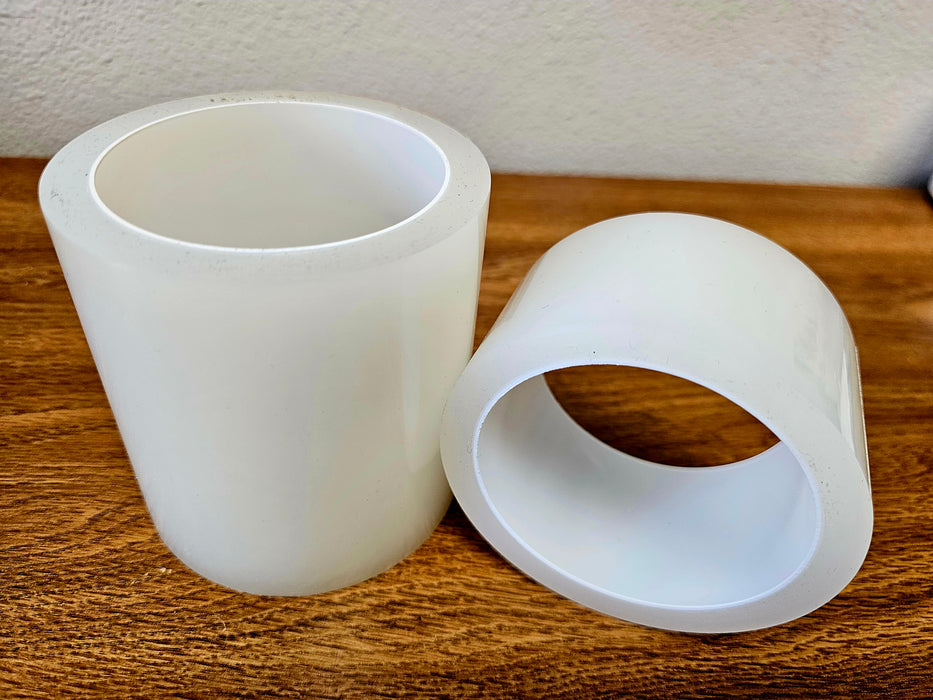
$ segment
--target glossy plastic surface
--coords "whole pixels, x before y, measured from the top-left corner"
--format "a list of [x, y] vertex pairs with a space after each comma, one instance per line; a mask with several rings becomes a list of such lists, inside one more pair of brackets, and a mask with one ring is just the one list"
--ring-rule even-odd
[[[607, 220], [578, 232], [557, 244], [536, 263], [461, 376], [448, 402], [442, 430], [442, 452], [447, 475], [458, 501], [483, 535], [512, 563], [545, 585], [585, 605], [645, 625], [691, 632], [727, 632], [761, 628], [800, 617], [828, 601], [852, 579], [864, 559], [872, 532], [872, 508], [856, 349], [841, 308], [821, 281], [794, 256], [761, 236], [723, 221], [682, 214], [652, 213]], [[627, 365], [666, 372], [701, 384], [736, 402], [769, 427], [782, 442], [743, 462], [708, 468], [673, 467], [642, 461], [601, 443], [576, 425], [551, 395], [542, 375], [549, 370], [589, 364]]]
[[202, 97], [161, 105], [117, 118], [78, 137], [51, 160], [40, 182], [40, 200], [63, 270], [150, 513], [164, 541], [183, 562], [207, 577], [235, 589], [264, 594], [309, 594], [355, 583], [391, 566], [420, 545], [443, 515], [451, 497], [439, 460], [438, 434], [443, 403], [471, 350], [490, 181], [486, 160], [468, 139], [430, 118], [383, 103], [327, 94], [234, 94]]

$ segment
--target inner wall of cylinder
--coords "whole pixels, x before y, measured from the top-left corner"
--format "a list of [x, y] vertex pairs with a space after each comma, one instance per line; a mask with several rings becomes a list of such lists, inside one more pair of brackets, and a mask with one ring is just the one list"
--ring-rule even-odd
[[752, 458], [732, 465], [701, 469], [662, 466], [640, 460], [603, 444], [574, 423], [551, 395], [541, 375], [514, 388], [494, 406], [480, 429], [477, 460], [487, 498], [506, 526], [542, 559], [592, 585], [633, 600], [664, 606], [712, 606], [734, 603], [762, 594], [787, 580], [807, 558], [816, 535], [818, 512], [809, 482], [791, 452], [781, 443]]
[[385, 229], [414, 215], [430, 203], [445, 185], [446, 163], [440, 151], [427, 137], [396, 121], [366, 112], [329, 105], [294, 103], [244, 103], [188, 113], [146, 127], [113, 146], [100, 161], [93, 180], [100, 200], [119, 217], [149, 232], [182, 241], [228, 247], [273, 248], [322, 244], [355, 238]]

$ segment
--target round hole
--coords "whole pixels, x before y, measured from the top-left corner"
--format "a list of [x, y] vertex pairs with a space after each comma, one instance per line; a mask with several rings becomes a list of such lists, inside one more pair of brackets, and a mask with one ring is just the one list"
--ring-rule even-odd
[[557, 402], [540, 374], [518, 385], [498, 400], [486, 417], [479, 432], [476, 461], [482, 491], [496, 516], [523, 546], [552, 567], [591, 586], [632, 601], [664, 607], [710, 607], [735, 604], [779, 587], [808, 559], [817, 533], [818, 510], [808, 479], [790, 450], [780, 442], [761, 454], [741, 462], [702, 469], [667, 466], [644, 461], [606, 445], [575, 423]]
[[661, 464], [696, 467], [722, 465], [750, 458], [775, 445], [779, 440], [769, 429], [745, 410], [715, 392], [687, 380], [660, 372], [640, 368], [608, 365], [594, 365], [557, 370], [546, 375], [548, 384], [557, 401], [581, 427], [603, 442], [627, 454]]
[[387, 117], [341, 106], [309, 103], [243, 103], [196, 111], [151, 124], [117, 143], [102, 157], [94, 174], [95, 191], [105, 206], [122, 219], [151, 233], [191, 243], [244, 248], [277, 248], [335, 243], [380, 231], [406, 220], [427, 206], [442, 191], [447, 175], [446, 161], [437, 147], [425, 135]]

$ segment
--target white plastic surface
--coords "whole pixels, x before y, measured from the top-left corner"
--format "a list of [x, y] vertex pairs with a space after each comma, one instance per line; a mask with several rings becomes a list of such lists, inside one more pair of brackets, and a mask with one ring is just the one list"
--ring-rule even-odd
[[[865, 557], [872, 533], [872, 507], [856, 348], [843, 312], [827, 288], [794, 256], [761, 236], [726, 222], [685, 214], [651, 213], [608, 220], [579, 231], [554, 246], [534, 266], [463, 373], [448, 402], [442, 429], [442, 453], [449, 482], [468, 517], [500, 553], [530, 576], [563, 595], [605, 613], [650, 626], [690, 632], [733, 632], [775, 625], [806, 614], [830, 600], [852, 579]], [[699, 383], [734, 401], [768, 426], [781, 440], [772, 449], [740, 463], [700, 469], [658, 465], [632, 457], [599, 442], [573, 422], [550, 393], [542, 374], [554, 369], [591, 364], [627, 365], [661, 371]]]
[[462, 135], [428, 117], [379, 102], [326, 94], [236, 94], [201, 97], [156, 106], [117, 118], [78, 137], [53, 158], [40, 180], [41, 205], [78, 312], [150, 513], [165, 543], [192, 569], [231, 588], [263, 594], [309, 594], [355, 583], [388, 568], [419, 546], [440, 520], [451, 498], [440, 463], [438, 439], [443, 402], [471, 351], [490, 182], [488, 167], [479, 150]]

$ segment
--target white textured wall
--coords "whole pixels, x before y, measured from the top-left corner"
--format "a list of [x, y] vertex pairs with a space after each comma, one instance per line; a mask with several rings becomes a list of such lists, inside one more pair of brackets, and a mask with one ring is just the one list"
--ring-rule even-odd
[[497, 170], [782, 181], [916, 184], [933, 169], [933, 1], [848, 0], [775, 2], [732, 0], [573, 1], [529, 0], [246, 1], [0, 0], [0, 155], [49, 155], [82, 130], [117, 114], [155, 102], [206, 92], [266, 88], [330, 90], [390, 100], [437, 116], [471, 136]]

